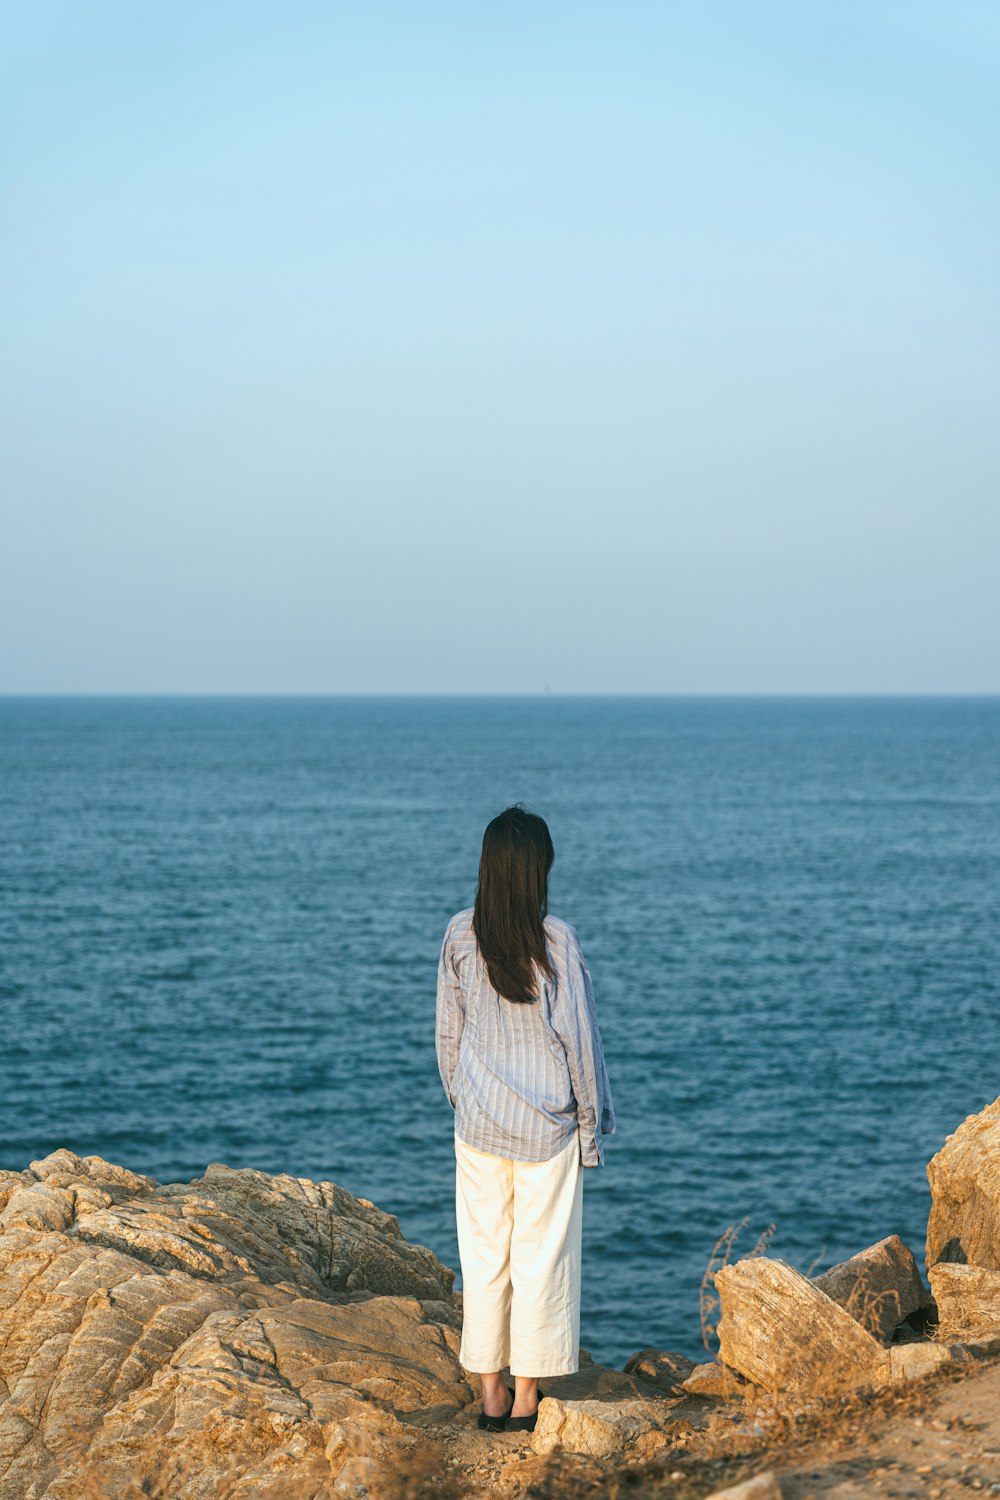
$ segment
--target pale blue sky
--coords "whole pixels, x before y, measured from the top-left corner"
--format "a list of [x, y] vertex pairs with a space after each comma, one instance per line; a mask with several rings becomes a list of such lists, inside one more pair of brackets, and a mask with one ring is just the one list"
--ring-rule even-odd
[[2, 221], [0, 691], [222, 691], [661, 692], [998, 691], [1000, 626], [1000, 11], [995, 4], [868, 0], [378, 3], [21, 0], [3, 4]]

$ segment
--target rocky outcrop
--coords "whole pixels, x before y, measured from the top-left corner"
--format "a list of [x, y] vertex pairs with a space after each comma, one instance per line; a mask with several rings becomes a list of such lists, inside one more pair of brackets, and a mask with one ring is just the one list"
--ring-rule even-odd
[[62, 1149], [20, 1173], [0, 1172], [0, 1230], [9, 1245], [19, 1232], [66, 1234], [78, 1248], [107, 1249], [161, 1271], [177, 1271], [261, 1299], [272, 1286], [342, 1300], [358, 1293], [381, 1293], [447, 1300], [455, 1277], [428, 1249], [410, 1244], [401, 1233], [395, 1217], [331, 1184], [214, 1164], [192, 1183], [163, 1185], [96, 1157], [81, 1159]]
[[975, 1338], [984, 1334], [1000, 1334], [1000, 1272], [962, 1263], [943, 1261], [931, 1267], [930, 1278], [939, 1318], [938, 1336], [946, 1339]]
[[930, 1161], [926, 1170], [932, 1197], [927, 1233], [926, 1256], [928, 1272], [940, 1261], [965, 1263], [1000, 1271], [1000, 1097], [978, 1113], [968, 1116]]
[[193, 1183], [164, 1185], [94, 1157], [59, 1151], [20, 1173], [0, 1172], [0, 1497], [77, 1500], [87, 1485], [110, 1500], [137, 1484], [178, 1474], [177, 1494], [212, 1495], [237, 1463], [235, 1496], [257, 1494], [263, 1482], [295, 1465], [296, 1474], [332, 1479], [360, 1445], [367, 1456], [417, 1441], [411, 1417], [432, 1408], [452, 1415], [471, 1402], [474, 1394], [457, 1359], [461, 1315], [452, 1298], [453, 1275], [429, 1250], [407, 1243], [394, 1217], [330, 1184], [214, 1165]]
[[547, 1381], [534, 1435], [478, 1433], [479, 1379], [460, 1365], [461, 1298], [453, 1293], [454, 1274], [427, 1249], [405, 1241], [395, 1217], [329, 1183], [214, 1165], [190, 1184], [164, 1184], [103, 1160], [60, 1150], [20, 1172], [0, 1172], [0, 1500], [130, 1500], [139, 1493], [168, 1494], [180, 1500], [248, 1500], [265, 1495], [380, 1497], [437, 1462], [426, 1492], [456, 1476], [474, 1492], [513, 1498], [527, 1473], [548, 1473], [550, 1461], [615, 1468], [688, 1459], [703, 1430], [727, 1425], [746, 1438], [786, 1415], [786, 1395], [803, 1411], [846, 1389], [902, 1384], [1000, 1352], [1000, 1100], [959, 1127], [928, 1167], [934, 1201], [928, 1231], [929, 1296], [909, 1249], [893, 1234], [812, 1280], [781, 1260], [757, 1255], [722, 1266], [714, 1275], [720, 1303], [719, 1358], [700, 1365], [673, 1351], [640, 1349], [619, 1372], [593, 1363], [583, 1350], [578, 1372]]
[[813, 1284], [836, 1302], [880, 1342], [890, 1344], [897, 1326], [908, 1317], [929, 1305], [930, 1296], [921, 1278], [914, 1255], [895, 1233], [813, 1279]]
[[885, 1348], [836, 1302], [795, 1268], [780, 1260], [757, 1255], [723, 1266], [714, 1276], [720, 1297], [721, 1315], [718, 1331], [721, 1358], [725, 1365], [766, 1390], [823, 1391], [831, 1394], [847, 1388], [880, 1383], [886, 1369]]
[[[893, 1234], [810, 1281], [780, 1260], [752, 1256], [723, 1267], [714, 1275], [721, 1308], [719, 1335], [721, 1362], [765, 1390], [824, 1394], [851, 1387], [904, 1383], [942, 1368], [992, 1354], [1000, 1341], [1000, 1099], [964, 1121], [927, 1166], [933, 1201], [927, 1231], [928, 1293], [910, 1250]], [[725, 1395], [725, 1387], [710, 1367], [698, 1376]]]
[[927, 1235], [928, 1276], [938, 1312], [940, 1339], [982, 1340], [1000, 1335], [1000, 1098], [978, 1113], [968, 1116], [927, 1165], [927, 1173], [932, 1195]]
[[246, 1500], [263, 1495], [373, 1497], [386, 1494], [439, 1447], [447, 1450], [442, 1473], [459, 1468], [500, 1494], [508, 1471], [560, 1450], [585, 1460], [641, 1462], [692, 1433], [676, 1378], [692, 1368], [684, 1356], [644, 1349], [623, 1372], [594, 1364], [582, 1350], [579, 1372], [550, 1381], [535, 1431], [482, 1468], [497, 1439], [477, 1431], [479, 1379], [459, 1365], [461, 1306], [450, 1271], [428, 1249], [406, 1242], [394, 1217], [332, 1184], [215, 1165], [190, 1184], [163, 1184], [103, 1160], [60, 1150], [20, 1172], [0, 1172], [0, 1500], [130, 1500], [139, 1493], [167, 1494], [180, 1500]]

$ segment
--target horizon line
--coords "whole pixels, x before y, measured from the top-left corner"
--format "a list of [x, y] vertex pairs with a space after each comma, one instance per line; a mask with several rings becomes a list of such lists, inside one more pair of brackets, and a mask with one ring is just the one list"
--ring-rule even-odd
[[0, 691], [0, 701], [25, 700], [249, 700], [408, 699], [572, 699], [791, 700], [900, 699], [910, 700], [975, 699], [989, 700], [1000, 698], [1000, 689], [983, 690], [937, 689], [933, 690], [861, 689], [814, 690], [703, 690], [620, 691], [560, 690], [545, 688], [532, 690], [301, 690], [117, 690], [40, 690]]

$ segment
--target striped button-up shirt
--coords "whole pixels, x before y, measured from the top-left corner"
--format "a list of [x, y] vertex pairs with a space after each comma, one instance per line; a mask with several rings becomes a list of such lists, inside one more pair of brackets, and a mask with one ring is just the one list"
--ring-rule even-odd
[[514, 1003], [500, 996], [491, 983], [474, 935], [471, 907], [456, 913], [446, 929], [439, 960], [436, 1017], [436, 1052], [443, 1086], [455, 1113], [455, 1132], [464, 1142], [484, 1152], [523, 1161], [549, 1160], [578, 1135], [583, 1164], [593, 1166], [604, 1163], [603, 1137], [615, 1132], [615, 1116], [605, 1064], [591, 979], [574, 927], [556, 916], [544, 916], [547, 949], [556, 974], [552, 979], [532, 963], [539, 997], [534, 1003]]

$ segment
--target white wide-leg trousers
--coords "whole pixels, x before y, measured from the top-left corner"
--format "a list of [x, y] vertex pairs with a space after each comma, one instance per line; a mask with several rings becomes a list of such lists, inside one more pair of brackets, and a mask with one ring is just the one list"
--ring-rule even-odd
[[463, 1328], [459, 1359], [465, 1369], [479, 1374], [509, 1369], [512, 1376], [553, 1377], [579, 1369], [580, 1291], [584, 1170], [577, 1136], [555, 1157], [543, 1162], [524, 1162], [484, 1153], [456, 1137], [456, 1216], [463, 1285]]

